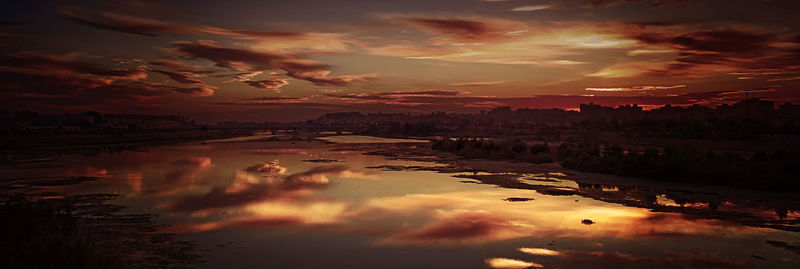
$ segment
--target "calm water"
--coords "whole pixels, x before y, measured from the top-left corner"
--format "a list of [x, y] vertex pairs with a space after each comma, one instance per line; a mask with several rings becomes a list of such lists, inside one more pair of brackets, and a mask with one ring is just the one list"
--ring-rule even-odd
[[[128, 152], [54, 160], [63, 166], [19, 168], [4, 171], [7, 176], [98, 176], [100, 180], [47, 189], [70, 193], [114, 193], [122, 195], [115, 203], [129, 206], [128, 212], [158, 214], [166, 232], [174, 232], [199, 243], [199, 252], [207, 262], [198, 267], [217, 268], [523, 268], [533, 267], [556, 268], [800, 268], [800, 256], [789, 249], [768, 244], [768, 239], [798, 246], [800, 233], [742, 225], [738, 222], [665, 212], [613, 203], [576, 195], [545, 195], [530, 189], [514, 189], [470, 182], [453, 174], [422, 171], [387, 171], [368, 167], [384, 165], [409, 165], [432, 166], [436, 163], [387, 159], [338, 144], [315, 141], [251, 141], [236, 139], [230, 140], [156, 147], [142, 152]], [[344, 143], [414, 142], [352, 137], [327, 139]], [[559, 186], [578, 189], [581, 185], [564, 179], [563, 173], [550, 173], [545, 176]], [[658, 197], [656, 203], [673, 203], [668, 198]], [[613, 187], [604, 187], [603, 192], [620, 192]], [[796, 219], [796, 212], [789, 211], [786, 217]]]

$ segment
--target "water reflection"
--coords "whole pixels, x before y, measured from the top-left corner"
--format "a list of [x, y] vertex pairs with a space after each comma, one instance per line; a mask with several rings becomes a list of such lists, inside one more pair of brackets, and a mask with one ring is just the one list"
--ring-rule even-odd
[[[665, 251], [661, 257], [641, 257], [619, 252], [589, 251], [580, 251], [576, 250], [558, 251], [546, 249], [519, 248], [518, 251], [536, 256], [550, 256], [549, 260], [559, 268], [648, 268], [652, 267], [663, 268], [717, 268], [721, 269], [732, 268], [758, 268], [754, 263], [743, 261], [732, 261], [716, 255], [705, 253], [685, 253]], [[492, 268], [541, 268], [546, 266], [530, 261], [538, 257], [520, 259], [498, 258], [487, 259], [486, 263]]]
[[492, 268], [503, 269], [515, 269], [536, 268], [540, 268], [544, 267], [543, 265], [531, 262], [523, 261], [514, 259], [504, 258], [493, 258], [485, 260], [487, 264]]
[[[75, 165], [36, 170], [44, 177], [91, 176], [97, 179], [74, 185], [38, 186], [40, 191], [74, 193], [114, 193], [124, 195], [118, 202], [130, 206], [130, 211], [156, 213], [169, 225], [162, 231], [182, 233], [208, 247], [208, 268], [234, 263], [240, 267], [272, 265], [301, 268], [309, 266], [310, 261], [291, 259], [288, 253], [311, 252], [330, 267], [352, 266], [372, 269], [377, 257], [403, 259], [393, 267], [491, 268], [527, 268], [534, 267], [587, 268], [695, 267], [746, 268], [750, 266], [789, 267], [798, 265], [797, 255], [790, 250], [800, 239], [791, 229], [798, 219], [796, 208], [779, 200], [760, 199], [760, 194], [735, 194], [707, 193], [643, 185], [582, 183], [570, 180], [570, 175], [556, 171], [512, 173], [465, 173], [451, 167], [424, 162], [364, 154], [370, 147], [332, 145], [317, 141], [240, 140], [160, 147], [147, 152], [126, 152], [83, 158], [75, 161]], [[212, 247], [232, 240], [261, 254], [230, 253], [217, 254]], [[364, 256], [334, 255], [336, 246], [349, 249]], [[459, 182], [465, 178], [484, 185]], [[790, 208], [779, 214], [775, 208]]]

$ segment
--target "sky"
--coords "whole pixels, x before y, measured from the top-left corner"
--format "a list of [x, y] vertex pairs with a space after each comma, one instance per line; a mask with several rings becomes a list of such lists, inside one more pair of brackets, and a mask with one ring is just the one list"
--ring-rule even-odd
[[386, 113], [473, 112], [499, 107], [572, 109], [589, 102], [605, 105], [639, 104], [649, 109], [667, 104], [686, 106], [696, 104], [711, 106], [735, 102], [751, 96], [783, 102], [800, 103], [800, 19], [800, 0], [495, 0], [385, 1], [363, 0], [330, 1], [312, 0], [280, 1], [11, 1], [4, 2], [0, 15], [0, 98], [4, 110], [27, 110], [49, 113], [101, 112], [139, 114], [181, 114], [205, 123], [226, 120], [255, 121], [302, 121], [329, 112], [353, 111]]

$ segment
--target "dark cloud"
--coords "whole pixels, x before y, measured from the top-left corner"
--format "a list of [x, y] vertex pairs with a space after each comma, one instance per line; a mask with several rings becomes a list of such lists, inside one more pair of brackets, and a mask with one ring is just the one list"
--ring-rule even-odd
[[135, 109], [149, 109], [160, 105], [159, 98], [169, 93], [169, 89], [161, 85], [139, 81], [114, 81], [90, 77], [68, 76], [54, 76], [41, 73], [27, 73], [0, 71], [0, 102], [6, 103], [8, 108], [19, 109], [32, 109], [63, 112], [73, 112], [91, 110], [116, 111]]
[[186, 74], [168, 71], [160, 70], [151, 70], [151, 72], [153, 72], [162, 74], [166, 75], [173, 80], [180, 83], [185, 84], [205, 84], [201, 81], [193, 78]]
[[215, 91], [214, 93], [215, 88], [213, 88], [206, 86], [200, 86], [196, 87], [183, 87], [173, 88], [171, 89], [175, 92], [192, 95], [199, 96], [210, 96], [214, 95]]
[[241, 39], [298, 39], [304, 37], [305, 34], [296, 32], [286, 31], [264, 30], [231, 29], [221, 28], [216, 27], [202, 26], [194, 29], [199, 32], [229, 36]]
[[484, 36], [491, 32], [485, 23], [478, 21], [455, 19], [420, 18], [408, 19], [410, 21], [443, 34], [453, 34], [466, 39], [476, 39]]
[[430, 225], [406, 235], [406, 238], [413, 240], [456, 240], [477, 238], [490, 235], [496, 231], [508, 225], [507, 221], [493, 216], [482, 214], [462, 214]]
[[327, 77], [327, 73], [308, 73], [289, 71], [287, 74], [292, 77], [308, 81], [320, 86], [346, 86], [353, 82], [363, 82], [370, 81], [375, 79], [379, 76], [373, 74], [357, 75], [350, 75], [335, 77]]
[[191, 30], [187, 27], [182, 25], [177, 25], [157, 20], [132, 16], [111, 12], [94, 13], [75, 7], [62, 7], [59, 12], [62, 16], [74, 22], [82, 24], [99, 29], [114, 31], [125, 33], [147, 36], [157, 36], [159, 32], [185, 33]]
[[153, 37], [163, 33], [198, 34], [213, 34], [227, 36], [240, 39], [272, 39], [301, 38], [305, 34], [297, 32], [266, 30], [230, 29], [210, 26], [186, 24], [170, 22], [149, 18], [108, 11], [93, 11], [73, 6], [64, 6], [59, 9], [60, 15], [68, 20], [95, 28], [99, 29]]
[[146, 78], [147, 74], [143, 70], [138, 68], [118, 69], [109, 68], [89, 61], [86, 56], [79, 54], [69, 54], [64, 56], [52, 55], [30, 52], [21, 52], [9, 54], [0, 61], [0, 65], [16, 69], [24, 69], [28, 72], [34, 72], [54, 76], [73, 76], [77, 75], [94, 76], [98, 78], [137, 80]]
[[705, 51], [722, 53], [757, 54], [763, 52], [775, 38], [770, 34], [746, 32], [737, 30], [719, 30], [715, 31], [700, 31], [673, 37], [669, 42], [684, 49], [691, 50]]
[[762, 53], [776, 37], [773, 34], [748, 32], [740, 30], [732, 30], [699, 31], [686, 33], [681, 33], [672, 35], [661, 33], [644, 32], [631, 36], [635, 39], [648, 44], [668, 45], [682, 50], [691, 51], [699, 51], [719, 53], [756, 54]]
[[152, 72], [158, 73], [166, 75], [171, 79], [179, 83], [184, 84], [191, 84], [197, 86], [191, 87], [179, 87], [171, 89], [175, 92], [192, 95], [199, 96], [209, 96], [214, 95], [216, 89], [218, 89], [217, 87], [209, 85], [202, 81], [197, 79], [193, 78], [188, 74], [180, 72], [175, 72], [160, 70], [152, 70]]
[[62, 77], [50, 76], [43, 74], [33, 74], [17, 72], [0, 71], [0, 80], [2, 80], [0, 87], [5, 90], [4, 94], [17, 93], [34, 93], [56, 95], [64, 95], [72, 93], [77, 90], [94, 89], [109, 86], [109, 81], [96, 78], [72, 77]]
[[212, 61], [218, 66], [243, 71], [253, 71], [274, 69], [278, 68], [280, 63], [287, 58], [286, 56], [262, 52], [258, 52], [242, 49], [227, 48], [218, 45], [212, 42], [177, 42], [175, 51], [187, 55]]
[[160, 66], [169, 68], [174, 69], [184, 69], [189, 67], [187, 64], [179, 61], [163, 59], [159, 59], [157, 60], [153, 60], [149, 62], [152, 65]]
[[732, 28], [716, 30], [690, 31], [683, 31], [667, 28], [646, 26], [641, 30], [636, 30], [628, 35], [644, 44], [668, 48], [677, 52], [677, 57], [662, 68], [655, 68], [642, 74], [646, 76], [708, 76], [726, 72], [746, 72], [752, 70], [789, 68], [797, 65], [800, 54], [791, 48], [782, 48], [774, 46], [775, 43], [787, 40], [787, 36], [764, 31], [736, 29]]
[[625, 4], [640, 3], [650, 5], [655, 7], [668, 6], [688, 6], [692, 4], [696, 4], [705, 1], [703, 0], [587, 0], [581, 0], [577, 2], [583, 2], [582, 7], [591, 8], [595, 8], [610, 7]]
[[318, 85], [345, 86], [352, 82], [360, 82], [375, 79], [377, 75], [350, 75], [335, 77], [328, 77], [330, 66], [325, 64], [297, 58], [291, 55], [287, 55], [233, 48], [222, 47], [215, 43], [211, 42], [177, 42], [175, 52], [190, 56], [209, 60], [213, 62], [218, 66], [241, 71], [257, 71], [279, 69], [286, 71], [288, 76], [298, 79], [305, 80]]
[[330, 66], [326, 64], [299, 60], [288, 59], [280, 63], [280, 68], [286, 71], [288, 76], [298, 79], [305, 80], [321, 86], [345, 86], [353, 82], [362, 82], [372, 80], [377, 78], [377, 75], [372, 74], [360, 75], [348, 75], [336, 77], [328, 77]]
[[283, 79], [274, 79], [270, 80], [265, 80], [247, 81], [243, 81], [247, 84], [254, 87], [261, 89], [265, 89], [272, 90], [278, 92], [280, 92], [280, 88], [284, 86], [289, 84], [287, 80]]
[[140, 13], [158, 13], [166, 11], [169, 11], [170, 8], [162, 1], [154, 0], [108, 0], [103, 3], [120, 10], [133, 11]]
[[270, 193], [271, 186], [267, 184], [248, 184], [246, 187], [235, 192], [230, 192], [224, 187], [217, 187], [205, 194], [197, 196], [191, 196], [178, 200], [171, 204], [170, 208], [175, 211], [191, 212], [206, 209], [210, 209], [245, 205], [251, 203], [269, 198], [274, 197], [274, 194]]
[[302, 98], [292, 97], [259, 97], [255, 98], [244, 98], [239, 100], [248, 101], [272, 101], [291, 100], [299, 100]]
[[125, 100], [125, 107], [136, 106], [138, 102], [130, 102], [132, 100], [153, 102], [153, 98], [170, 93], [169, 87], [155, 83], [144, 81], [148, 76], [146, 71], [140, 67], [111, 68], [95, 63], [103, 59], [80, 54], [54, 55], [30, 52], [20, 52], [7, 55], [0, 60], [0, 78], [3, 82], [0, 86], [4, 98], [16, 99], [20, 101], [25, 100], [31, 105], [37, 104], [52, 107], [86, 107], [92, 105], [110, 105]]

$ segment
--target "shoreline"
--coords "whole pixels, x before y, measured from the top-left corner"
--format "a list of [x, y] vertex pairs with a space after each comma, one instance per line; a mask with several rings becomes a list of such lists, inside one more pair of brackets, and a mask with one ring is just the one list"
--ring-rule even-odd
[[[365, 150], [364, 154], [384, 156], [391, 159], [408, 160], [440, 164], [436, 166], [376, 166], [371, 168], [386, 171], [428, 171], [454, 174], [454, 177], [472, 180], [462, 182], [494, 185], [504, 188], [529, 189], [546, 195], [575, 195], [596, 200], [628, 206], [649, 209], [655, 212], [679, 213], [701, 218], [730, 221], [747, 226], [777, 229], [787, 231], [800, 231], [800, 197], [792, 193], [737, 187], [663, 181], [578, 171], [562, 167], [556, 163], [537, 164], [504, 160], [466, 159], [452, 153], [417, 147], [396, 147], [390, 148], [362, 145], [360, 150]], [[754, 210], [753, 212], [736, 212], [734, 206], [745, 206]], [[563, 183], [569, 181], [575, 182], [578, 186], [558, 186], [559, 182]], [[342, 148], [353, 148], [353, 145], [343, 145]]]
[[[155, 135], [174, 135], [165, 137], [153, 137], [139, 136], [128, 134], [126, 138], [133, 141], [124, 142], [88, 143], [82, 143], [72, 144], [66, 143], [46, 145], [18, 145], [12, 149], [7, 147], [0, 149], [0, 167], [5, 166], [12, 166], [22, 162], [45, 158], [50, 158], [58, 156], [91, 155], [102, 153], [135, 150], [150, 147], [208, 140], [233, 138], [251, 135], [252, 132], [208, 133], [204, 135], [186, 136], [180, 136], [181, 132], [162, 132]], [[113, 137], [113, 135], [104, 135], [105, 138]], [[91, 136], [83, 136], [84, 140]]]

